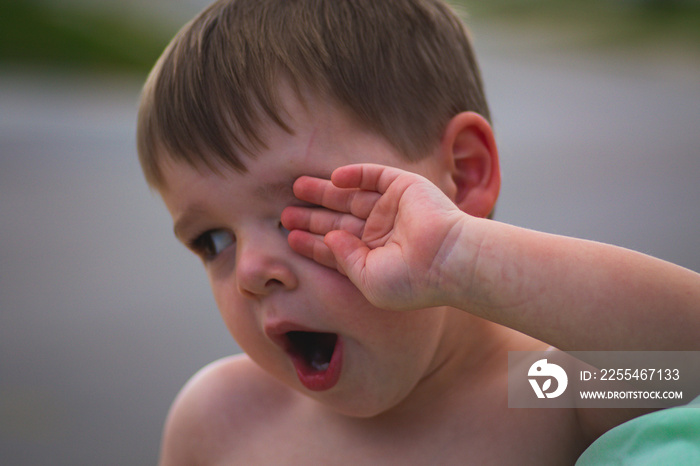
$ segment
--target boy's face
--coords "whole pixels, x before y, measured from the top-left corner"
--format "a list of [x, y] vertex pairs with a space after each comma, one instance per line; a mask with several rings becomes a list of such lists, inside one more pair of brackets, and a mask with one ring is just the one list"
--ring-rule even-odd
[[292, 182], [301, 175], [328, 177], [336, 167], [366, 161], [405, 168], [439, 181], [441, 174], [437, 156], [418, 163], [403, 160], [384, 139], [360, 128], [328, 105], [309, 98], [305, 109], [290, 91], [283, 94], [293, 135], [270, 123], [262, 133], [266, 146], [257, 157], [244, 160], [249, 172], [243, 175], [227, 169], [220, 174], [196, 170], [183, 163], [164, 162], [166, 185], [161, 194], [174, 220], [178, 238], [202, 255], [216, 302], [228, 328], [243, 350], [264, 369], [286, 384], [345, 414], [356, 416], [369, 416], [387, 410], [401, 401], [446, 358], [445, 337], [453, 311], [445, 309], [405, 312], [390, 312], [372, 307], [346, 277], [293, 252], [287, 242], [287, 233], [280, 225], [280, 215], [286, 206], [303, 204], [292, 195]]

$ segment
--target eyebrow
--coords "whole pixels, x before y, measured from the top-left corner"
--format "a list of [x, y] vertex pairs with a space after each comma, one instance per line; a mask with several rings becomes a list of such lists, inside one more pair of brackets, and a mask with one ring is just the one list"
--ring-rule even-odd
[[181, 241], [186, 242], [184, 232], [190, 224], [194, 222], [197, 217], [202, 215], [206, 212], [204, 208], [196, 204], [188, 207], [184, 212], [177, 220], [174, 225], [173, 230], [175, 237]]
[[268, 200], [282, 199], [287, 198], [294, 198], [293, 190], [292, 188], [293, 184], [299, 176], [294, 176], [284, 180], [264, 183], [256, 187], [254, 191], [254, 195]]
[[[293, 192], [293, 183], [302, 175], [295, 175], [284, 179], [261, 184], [255, 187], [253, 193], [256, 197], [271, 201], [275, 200], [296, 199]], [[207, 210], [200, 204], [196, 203], [186, 208], [181, 216], [176, 221], [174, 225], [173, 230], [175, 237], [184, 242], [185, 242], [185, 231], [190, 224], [196, 221], [196, 218], [206, 214]]]

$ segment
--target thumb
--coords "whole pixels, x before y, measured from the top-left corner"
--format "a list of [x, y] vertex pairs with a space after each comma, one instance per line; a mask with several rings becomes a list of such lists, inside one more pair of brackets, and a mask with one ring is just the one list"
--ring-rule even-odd
[[333, 254], [338, 265], [339, 270], [347, 276], [355, 285], [359, 287], [365, 267], [367, 255], [371, 251], [360, 239], [346, 231], [338, 230], [334, 230], [325, 235], [324, 241]]

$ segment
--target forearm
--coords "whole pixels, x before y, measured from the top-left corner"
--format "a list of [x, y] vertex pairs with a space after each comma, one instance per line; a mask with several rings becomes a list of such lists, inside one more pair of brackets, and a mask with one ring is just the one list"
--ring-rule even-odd
[[488, 222], [478, 256], [470, 271], [462, 276], [471, 276], [471, 282], [463, 284], [461, 292], [453, 293], [453, 305], [485, 318], [518, 330], [565, 350], [700, 350], [700, 275], [687, 269], [629, 250], [604, 244], [536, 232], [494, 222]]

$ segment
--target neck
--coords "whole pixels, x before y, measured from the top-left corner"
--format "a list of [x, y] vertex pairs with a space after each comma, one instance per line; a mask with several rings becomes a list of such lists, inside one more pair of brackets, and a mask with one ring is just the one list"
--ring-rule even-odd
[[443, 409], [453, 409], [454, 397], [473, 399], [477, 402], [484, 392], [492, 390], [491, 386], [498, 379], [497, 388], [506, 391], [508, 351], [519, 350], [544, 350], [548, 345], [513, 330], [453, 308], [444, 308], [442, 336], [429, 369], [408, 396], [395, 407], [377, 416], [375, 420], [382, 419], [389, 422], [403, 423], [423, 416], [434, 417], [435, 413]]

